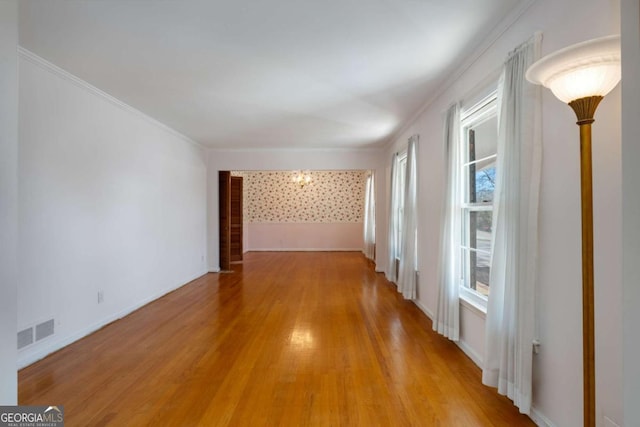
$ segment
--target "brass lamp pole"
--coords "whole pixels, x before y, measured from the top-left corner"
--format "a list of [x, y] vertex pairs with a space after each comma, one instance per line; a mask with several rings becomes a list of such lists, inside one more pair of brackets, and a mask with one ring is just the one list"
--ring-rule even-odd
[[581, 179], [581, 211], [582, 233], [582, 279], [583, 283], [582, 294], [583, 318], [583, 362], [584, 426], [595, 426], [595, 364], [594, 297], [593, 246], [593, 210], [591, 128], [596, 108], [603, 98], [602, 96], [592, 96], [573, 101], [569, 103], [576, 114], [580, 131]]
[[620, 36], [610, 36], [577, 44], [558, 51], [541, 59], [532, 65], [527, 72], [527, 79], [533, 83], [540, 84], [551, 89], [555, 96], [570, 106], [575, 112], [580, 131], [581, 181], [582, 262], [583, 351], [583, 407], [585, 427], [596, 427], [595, 352], [594, 309], [593, 225], [592, 166], [591, 128], [596, 110], [602, 98], [615, 87], [620, 79]]

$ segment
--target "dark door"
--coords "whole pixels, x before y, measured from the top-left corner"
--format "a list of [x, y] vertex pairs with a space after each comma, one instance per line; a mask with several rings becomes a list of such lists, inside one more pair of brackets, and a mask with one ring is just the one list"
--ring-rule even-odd
[[230, 210], [231, 214], [230, 225], [230, 258], [231, 262], [242, 261], [243, 255], [243, 178], [232, 176], [231, 181], [230, 199], [231, 205]]
[[230, 270], [231, 253], [230, 249], [231, 217], [231, 205], [230, 201], [231, 189], [231, 177], [229, 171], [219, 171], [219, 254], [220, 270], [225, 271]]

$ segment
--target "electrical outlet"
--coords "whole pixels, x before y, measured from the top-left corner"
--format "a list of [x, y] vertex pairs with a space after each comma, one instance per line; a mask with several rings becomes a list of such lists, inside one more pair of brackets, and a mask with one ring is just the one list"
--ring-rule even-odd
[[98, 290], [98, 304], [100, 304], [104, 302], [104, 293], [101, 289], [99, 292]]

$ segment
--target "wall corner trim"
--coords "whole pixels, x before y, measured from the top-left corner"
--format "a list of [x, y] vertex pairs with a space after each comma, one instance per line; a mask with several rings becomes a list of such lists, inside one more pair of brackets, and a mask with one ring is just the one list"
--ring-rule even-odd
[[21, 46], [18, 46], [18, 53], [20, 57], [70, 82], [76, 86], [114, 105], [123, 110], [136, 116], [184, 141], [206, 151], [206, 147], [174, 129], [168, 126], [139, 110], [112, 96], [78, 77], [63, 69]]

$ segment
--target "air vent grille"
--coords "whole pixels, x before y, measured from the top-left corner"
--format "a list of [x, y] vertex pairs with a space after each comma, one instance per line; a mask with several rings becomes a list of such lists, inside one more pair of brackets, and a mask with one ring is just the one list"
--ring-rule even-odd
[[[18, 332], [17, 337], [17, 346], [19, 350], [36, 342], [54, 334], [54, 329], [55, 325], [54, 318], [49, 320], [38, 324], [34, 327], [30, 327]], [[34, 330], [35, 332], [35, 338], [34, 335]]]
[[33, 343], [33, 328], [28, 328], [18, 332], [17, 337], [17, 343], [18, 349], [20, 349], [29, 345]]
[[52, 319], [45, 322], [36, 325], [36, 341], [38, 341], [51, 335], [54, 333], [54, 320]]

